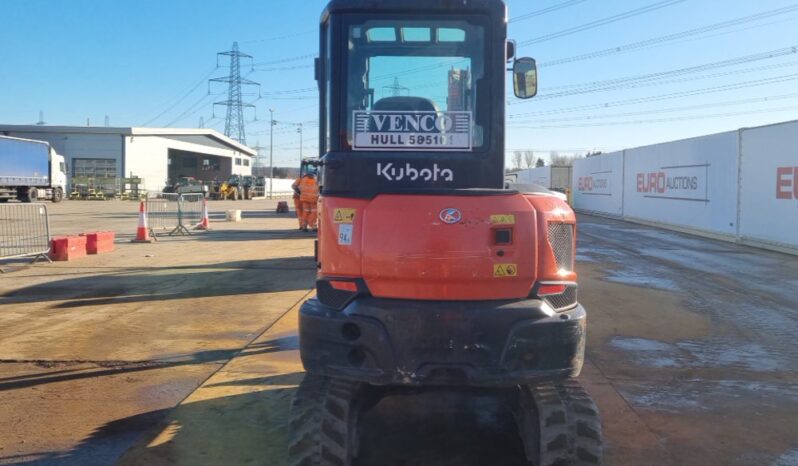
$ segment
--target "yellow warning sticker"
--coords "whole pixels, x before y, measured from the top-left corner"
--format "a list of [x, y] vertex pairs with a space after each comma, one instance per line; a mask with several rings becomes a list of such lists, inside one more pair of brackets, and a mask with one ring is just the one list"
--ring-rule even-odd
[[334, 211], [334, 223], [339, 224], [350, 224], [354, 222], [355, 215], [357, 210], [353, 208], [336, 208]]
[[515, 216], [511, 214], [505, 214], [503, 215], [491, 215], [490, 220], [491, 218], [491, 224], [511, 225], [515, 224]]
[[516, 264], [494, 264], [494, 274], [493, 274], [495, 278], [514, 277], [518, 276], [518, 269]]

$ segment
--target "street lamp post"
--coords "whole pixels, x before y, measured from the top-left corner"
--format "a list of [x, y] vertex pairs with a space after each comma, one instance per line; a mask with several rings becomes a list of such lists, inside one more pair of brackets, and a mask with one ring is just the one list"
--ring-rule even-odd
[[297, 132], [299, 133], [300, 139], [300, 145], [299, 149], [300, 159], [300, 167], [303, 159], [303, 124], [299, 122]]
[[275, 123], [274, 118], [274, 109], [269, 108], [270, 116], [270, 170], [269, 193], [269, 199], [273, 199], [273, 185], [274, 177], [273, 154], [273, 134]]

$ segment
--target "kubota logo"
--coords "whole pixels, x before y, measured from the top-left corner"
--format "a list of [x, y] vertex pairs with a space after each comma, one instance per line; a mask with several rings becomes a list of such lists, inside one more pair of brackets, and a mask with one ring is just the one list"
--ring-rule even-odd
[[413, 167], [410, 163], [406, 163], [403, 167], [401, 166], [394, 167], [394, 163], [377, 163], [377, 176], [381, 176], [390, 181], [399, 181], [403, 179], [407, 179], [411, 181], [421, 180], [426, 181], [453, 181], [453, 171], [450, 169], [440, 169], [436, 163], [432, 168], [426, 168], [420, 169]]
[[439, 215], [440, 220], [448, 224], [452, 224], [459, 223], [462, 219], [463, 216], [461, 211], [457, 209], [453, 208], [446, 208], [441, 211]]
[[777, 167], [776, 186], [776, 198], [790, 200], [794, 199], [798, 200], [798, 167]]

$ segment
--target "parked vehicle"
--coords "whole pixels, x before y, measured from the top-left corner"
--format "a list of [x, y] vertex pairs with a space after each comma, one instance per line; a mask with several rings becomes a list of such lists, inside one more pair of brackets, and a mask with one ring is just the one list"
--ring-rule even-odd
[[193, 177], [179, 177], [176, 182], [164, 189], [164, 192], [168, 193], [191, 194], [203, 194], [204, 197], [207, 197], [209, 192], [209, 187], [200, 180], [198, 180]]
[[[316, 466], [357, 464], [365, 418], [384, 396], [404, 400], [428, 390], [491, 391], [513, 412], [528, 461], [537, 466], [588, 466], [602, 463], [601, 423], [596, 406], [576, 379], [583, 366], [586, 335], [586, 309], [578, 303], [575, 264], [576, 215], [562, 198], [539, 186], [505, 188], [505, 71], [511, 62], [513, 88], [518, 99], [532, 98], [537, 93], [537, 68], [533, 58], [515, 58], [515, 44], [507, 39], [507, 9], [500, 0], [380, 0], [331, 0], [321, 17], [320, 54], [315, 67], [320, 86], [321, 164], [316, 295], [302, 303], [299, 313], [299, 351], [306, 373], [294, 397], [288, 428], [289, 464]], [[380, 92], [381, 78], [414, 73], [394, 96]]]
[[0, 203], [15, 199], [24, 202], [35, 202], [39, 200], [50, 200], [57, 203], [63, 200], [66, 189], [66, 165], [64, 157], [58, 154], [47, 142], [0, 136]]

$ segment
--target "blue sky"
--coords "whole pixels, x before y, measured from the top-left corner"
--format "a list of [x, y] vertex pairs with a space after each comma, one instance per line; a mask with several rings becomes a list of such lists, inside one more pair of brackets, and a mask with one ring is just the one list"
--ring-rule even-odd
[[[0, 23], [0, 123], [27, 124], [36, 122], [41, 109], [48, 124], [83, 125], [87, 117], [100, 126], [107, 114], [112, 125], [196, 127], [202, 116], [209, 126], [223, 130], [223, 107], [217, 107], [214, 119], [210, 103], [226, 96], [208, 96], [206, 78], [226, 75], [225, 58], [216, 70], [216, 52], [229, 50], [233, 41], [254, 57], [256, 71], [245, 65], [243, 71], [247, 78], [261, 83], [264, 96], [256, 102], [258, 119], [247, 126], [249, 145], [268, 145], [268, 108], [273, 108], [278, 122], [305, 122], [304, 152], [311, 155], [317, 146], [314, 122], [317, 116], [311, 65], [317, 49], [317, 23], [324, 1], [261, 0], [257, 1], [135, 0], [2, 0]], [[562, 59], [633, 44], [793, 5], [795, 0], [744, 1], [686, 0], [666, 4], [661, 0], [585, 0], [555, 11], [511, 23], [509, 34], [520, 42], [535, 42], [520, 49], [521, 54], [535, 57], [540, 64], [540, 98], [522, 102], [510, 100], [507, 149], [538, 150], [542, 156], [553, 150], [566, 153], [597, 149], [605, 151], [798, 118], [798, 64], [798, 9], [784, 13], [621, 53], [599, 53], [597, 58], [558, 63]], [[280, 125], [275, 131], [275, 162], [292, 165], [297, 158], [299, 137], [294, 126]], [[567, 0], [508, 0], [511, 18], [561, 4]], [[662, 5], [657, 9], [569, 35], [554, 34], [651, 5]], [[212, 94], [226, 91], [222, 83], [210, 86]], [[737, 58], [738, 64], [720, 63]]]

